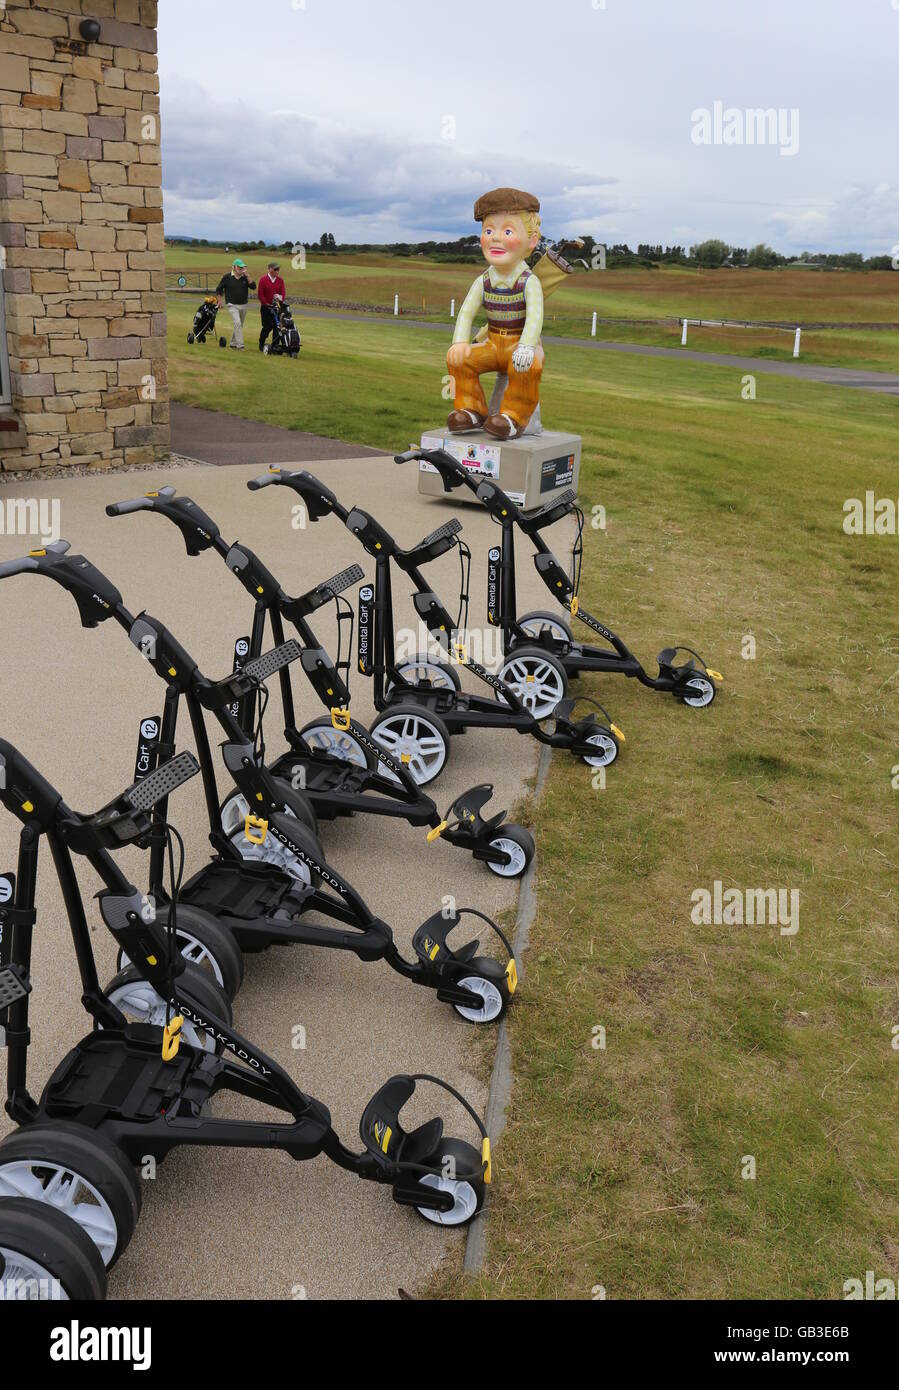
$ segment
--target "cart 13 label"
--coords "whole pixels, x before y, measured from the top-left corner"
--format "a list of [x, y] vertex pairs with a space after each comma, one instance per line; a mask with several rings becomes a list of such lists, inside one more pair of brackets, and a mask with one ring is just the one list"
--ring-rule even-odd
[[141, 719], [134, 775], [134, 783], [140, 782], [156, 769], [158, 763], [161, 726], [161, 719], [157, 715]]
[[358, 645], [357, 649], [358, 659], [358, 670], [363, 675], [368, 676], [372, 675], [371, 658], [371, 650], [374, 590], [371, 586], [365, 585], [359, 589], [358, 604]]
[[[250, 650], [250, 637], [240, 637], [235, 643], [234, 649], [233, 672], [236, 673], [242, 670], [247, 660]], [[241, 706], [239, 700], [232, 703], [230, 707], [230, 713], [235, 720], [239, 720]]]
[[501, 552], [498, 548], [491, 548], [488, 553], [487, 584], [487, 617], [489, 625], [498, 626], [500, 621], [499, 614], [499, 583]]

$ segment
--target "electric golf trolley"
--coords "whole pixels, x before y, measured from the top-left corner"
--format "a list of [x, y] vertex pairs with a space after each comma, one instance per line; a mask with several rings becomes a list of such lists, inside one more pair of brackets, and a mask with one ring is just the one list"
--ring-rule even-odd
[[[607, 628], [580, 604], [578, 594], [581, 576], [583, 519], [574, 491], [567, 489], [538, 510], [523, 511], [492, 480], [473, 473], [446, 451], [414, 448], [394, 459], [399, 464], [415, 460], [427, 462], [440, 473], [446, 493], [464, 485], [475, 494], [501, 529], [501, 546], [491, 548], [488, 558], [488, 621], [502, 630], [505, 659], [499, 677], [509, 680], [523, 659], [529, 660], [535, 646], [562, 666], [566, 679], [586, 672], [623, 674], [656, 691], [669, 692], [684, 705], [700, 709], [713, 703], [722, 674], [709, 668], [697, 653], [685, 646], [666, 648], [658, 656], [659, 675], [652, 677], [618, 635]], [[515, 564], [515, 527], [533, 543], [535, 569], [552, 596], [566, 609], [569, 617], [538, 610], [518, 616]], [[577, 517], [577, 532], [572, 551], [571, 574], [566, 572], [543, 538], [541, 531], [570, 514]], [[573, 616], [609, 644], [606, 648], [576, 642], [569, 621]], [[675, 666], [679, 651], [689, 659]]]
[[[124, 845], [148, 846], [159, 829], [158, 813], [174, 790], [201, 770], [189, 752], [169, 760], [93, 816], [71, 811], [51, 784], [8, 742], [0, 739], [0, 803], [21, 822], [16, 873], [4, 875], [6, 901], [0, 908], [0, 1043], [7, 1051], [6, 1111], [20, 1128], [0, 1142], [0, 1243], [22, 1222], [21, 1206], [8, 1213], [6, 1198], [36, 1202], [61, 1212], [91, 1238], [106, 1268], [115, 1264], [134, 1234], [141, 1206], [141, 1188], [134, 1168], [150, 1156], [161, 1162], [178, 1144], [275, 1149], [302, 1161], [323, 1154], [356, 1176], [392, 1186], [394, 1199], [436, 1224], [463, 1225], [480, 1209], [491, 1174], [489, 1141], [482, 1122], [468, 1102], [445, 1082], [427, 1075], [395, 1075], [368, 1101], [359, 1126], [364, 1148], [359, 1154], [342, 1144], [324, 1104], [302, 1092], [279, 1064], [232, 1028], [228, 998], [207, 973], [185, 960], [173, 944], [174, 911], [163, 927], [150, 901], [124, 877], [110, 852]], [[85, 1008], [95, 1027], [59, 1062], [38, 1101], [28, 1092], [29, 1005], [39, 849], [46, 837], [65, 904]], [[98, 908], [105, 924], [131, 963], [131, 973], [151, 986], [165, 1003], [160, 1025], [132, 1024], [101, 988], [74, 859], [82, 856], [102, 881]], [[399, 1114], [421, 1080], [447, 1090], [467, 1112], [481, 1133], [481, 1151], [464, 1141], [445, 1138], [439, 1116], [406, 1133]], [[75, 1259], [71, 1229], [57, 1225], [55, 1230], [35, 1229], [32, 1238], [1, 1246], [3, 1260], [32, 1281], [42, 1268], [40, 1253], [67, 1243], [70, 1275]], [[229, 1092], [283, 1113], [287, 1119], [236, 1120], [205, 1113], [210, 1099]], [[78, 1259], [82, 1286], [74, 1295], [102, 1297], [102, 1276], [93, 1269], [94, 1293], [89, 1293], [91, 1269], [82, 1245]]]
[[[236, 642], [235, 659], [238, 667], [261, 657], [268, 623], [276, 649], [285, 644], [284, 620], [294, 626], [302, 646], [300, 666], [328, 713], [297, 730], [290, 668], [284, 665], [278, 673], [288, 750], [268, 767], [272, 775], [302, 789], [320, 821], [361, 813], [404, 819], [414, 826], [429, 826], [433, 835], [470, 852], [500, 877], [516, 878], [524, 873], [534, 854], [534, 841], [525, 827], [504, 822], [504, 811], [485, 818], [483, 812], [494, 791], [491, 784], [476, 785], [457, 798], [443, 819], [403, 762], [394, 758], [363, 726], [349, 716], [350, 693], [344, 676], [350, 661], [333, 661], [310, 626], [311, 615], [334, 601], [340, 630], [348, 623], [352, 647], [353, 609], [341, 596], [365, 577], [361, 568], [355, 564], [298, 598], [290, 598], [256, 554], [241, 543], [228, 544], [216, 523], [188, 497], [179, 497], [170, 485], [142, 497], [106, 506], [107, 514], [114, 517], [146, 511], [170, 520], [181, 532], [189, 557], [214, 549], [256, 605], [251, 635]], [[223, 803], [222, 814], [225, 826], [242, 824], [249, 808], [239, 791]], [[244, 730], [255, 726], [256, 701], [254, 691], [233, 711]]]
[[[361, 507], [346, 508], [320, 480], [306, 471], [291, 472], [275, 468], [246, 485], [253, 491], [276, 484], [290, 488], [302, 498], [310, 522], [333, 513], [376, 561], [375, 583], [360, 590], [358, 670], [373, 681], [373, 698], [379, 713], [371, 728], [372, 736], [408, 767], [420, 787], [436, 779], [447, 762], [451, 737], [474, 727], [529, 734], [545, 745], [568, 750], [594, 768], [607, 766], [616, 758], [624, 735], [612, 725], [601, 725], [592, 713], [576, 721], [571, 718], [574, 702], [563, 699], [564, 670], [554, 656], [537, 646], [520, 655], [531, 658], [518, 681], [506, 682], [475, 662], [455, 636], [467, 623], [470, 550], [458, 539], [462, 524], [452, 518], [413, 548], [404, 551], [380, 523]], [[398, 657], [395, 646], [391, 561], [413, 585], [412, 600], [417, 614], [450, 660], [444, 661], [422, 652], [407, 660]], [[421, 567], [458, 547], [462, 569], [459, 617], [454, 621], [421, 572]], [[464, 667], [491, 689], [492, 698], [464, 692], [453, 662]], [[552, 729], [544, 729], [540, 721], [552, 718]]]
[[[245, 733], [232, 712], [234, 705], [259, 691], [264, 681], [301, 656], [300, 644], [292, 640], [216, 683], [203, 675], [195, 661], [160, 622], [145, 612], [135, 618], [125, 607], [116, 586], [83, 556], [70, 554], [69, 542], [62, 540], [24, 558], [0, 564], [0, 579], [29, 572], [51, 578], [74, 597], [84, 628], [114, 618], [167, 686], [156, 755], [167, 759], [175, 752], [179, 706], [186, 701], [203, 783], [213, 856], [179, 891], [179, 942], [188, 955], [197, 955], [231, 996], [238, 990], [243, 974], [240, 952], [258, 952], [274, 945], [303, 944], [352, 952], [364, 961], [386, 960], [389, 967], [413, 983], [430, 988], [469, 1022], [490, 1023], [502, 1017], [517, 986], [517, 970], [512, 948], [496, 922], [472, 907], [445, 908], [422, 923], [411, 938], [416, 958], [408, 962], [396, 946], [390, 926], [373, 914], [358, 892], [327, 862], [309, 818], [311, 812], [302, 794], [266, 769], [260, 740]], [[239, 830], [224, 828], [204, 710], [212, 713], [226, 737], [222, 749], [225, 766], [249, 809]], [[477, 954], [478, 940], [453, 948], [446, 939], [467, 915], [485, 922], [509, 956], [506, 963]], [[165, 904], [165, 799], [156, 812], [150, 857], [150, 891], [157, 902]], [[158, 999], [141, 1001], [146, 1015], [158, 1006]], [[306, 920], [309, 915], [330, 919], [334, 926]]]

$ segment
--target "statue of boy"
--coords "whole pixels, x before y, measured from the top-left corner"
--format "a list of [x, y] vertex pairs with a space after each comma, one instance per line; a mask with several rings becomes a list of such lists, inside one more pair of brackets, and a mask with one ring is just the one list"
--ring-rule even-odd
[[[447, 364], [454, 381], [454, 409], [447, 420], [449, 430], [457, 434], [483, 428], [498, 440], [514, 438], [523, 432], [538, 405], [543, 356], [540, 344], [544, 313], [544, 296], [540, 278], [526, 267], [526, 259], [534, 250], [540, 238], [540, 203], [534, 195], [513, 188], [498, 188], [482, 196], [474, 206], [474, 220], [482, 222], [481, 246], [488, 268], [473, 284], [459, 312], [453, 342], [447, 354]], [[509, 375], [498, 413], [490, 415], [480, 376], [495, 372]], [[470, 342], [474, 317], [482, 307], [488, 316], [486, 340]]]

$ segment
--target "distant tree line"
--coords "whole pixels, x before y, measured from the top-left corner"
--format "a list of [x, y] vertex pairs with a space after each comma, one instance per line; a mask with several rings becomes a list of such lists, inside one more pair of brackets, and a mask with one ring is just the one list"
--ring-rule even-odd
[[[609, 269], [639, 266], [651, 269], [661, 265], [709, 268], [752, 268], [769, 269], [792, 266], [826, 269], [887, 270], [894, 266], [889, 254], [867, 257], [857, 252], [834, 253], [805, 251], [798, 255], [785, 256], [764, 243], [748, 248], [732, 246], [722, 239], [710, 238], [692, 246], [639, 243], [634, 251], [627, 243], [606, 244], [606, 264]], [[189, 237], [169, 237], [169, 243], [199, 247], [221, 247], [233, 252], [278, 252], [291, 255], [298, 246], [319, 254], [387, 254], [402, 258], [420, 257], [450, 263], [480, 263], [479, 235], [474, 234], [447, 241], [376, 243], [339, 243], [331, 232], [323, 232], [317, 242], [299, 239], [278, 243], [256, 240], [219, 240]], [[601, 243], [589, 233], [579, 238], [568, 239], [567, 245], [580, 244], [573, 256], [575, 263], [593, 264], [593, 252]]]

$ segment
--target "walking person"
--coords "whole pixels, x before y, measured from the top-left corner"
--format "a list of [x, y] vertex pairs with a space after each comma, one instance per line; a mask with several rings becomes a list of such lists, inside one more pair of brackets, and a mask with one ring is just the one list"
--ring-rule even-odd
[[249, 289], [256, 289], [256, 282], [249, 280], [245, 261], [238, 258], [233, 263], [231, 270], [223, 276], [216, 290], [220, 302], [224, 301], [233, 322], [233, 330], [229, 348], [240, 351], [244, 350], [243, 328], [248, 310]]
[[258, 296], [261, 308], [262, 325], [259, 342], [259, 350], [263, 351], [268, 336], [274, 332], [277, 323], [273, 305], [282, 303], [286, 296], [285, 284], [279, 273], [280, 267], [276, 261], [268, 264], [267, 273], [261, 277], [258, 287]]

